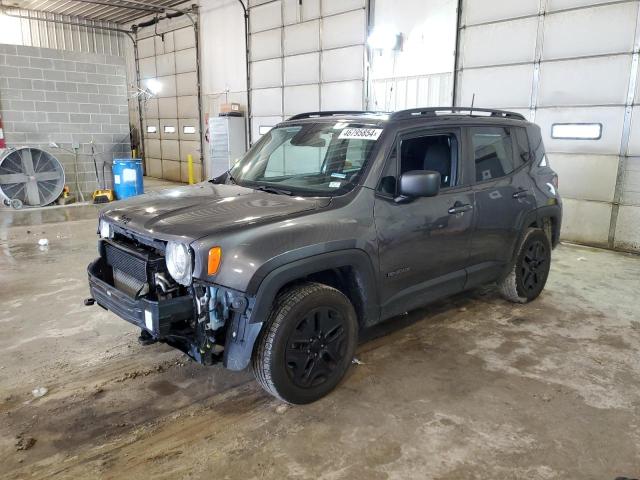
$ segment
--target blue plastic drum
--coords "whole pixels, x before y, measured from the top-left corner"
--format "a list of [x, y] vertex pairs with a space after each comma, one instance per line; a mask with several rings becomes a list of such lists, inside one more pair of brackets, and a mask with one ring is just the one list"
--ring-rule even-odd
[[114, 192], [117, 199], [119, 200], [142, 194], [144, 193], [142, 159], [114, 159], [112, 168], [114, 181]]

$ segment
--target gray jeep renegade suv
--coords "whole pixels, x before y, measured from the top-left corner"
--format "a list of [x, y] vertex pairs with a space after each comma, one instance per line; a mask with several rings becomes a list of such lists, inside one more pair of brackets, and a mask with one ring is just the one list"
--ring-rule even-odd
[[547, 281], [552, 248], [558, 243], [562, 213], [556, 175], [547, 162], [539, 128], [516, 113], [494, 110], [450, 108], [424, 108], [387, 114], [370, 112], [322, 112], [297, 115], [271, 129], [231, 170], [209, 182], [166, 190], [117, 203], [102, 211], [99, 223], [99, 258], [89, 265], [90, 304], [95, 302], [141, 328], [140, 343], [166, 342], [207, 366], [221, 361], [228, 369], [241, 370], [251, 364], [257, 380], [268, 392], [290, 403], [309, 403], [327, 394], [341, 381], [351, 362], [360, 330], [443, 297], [494, 281], [508, 301], [524, 303], [537, 298]]

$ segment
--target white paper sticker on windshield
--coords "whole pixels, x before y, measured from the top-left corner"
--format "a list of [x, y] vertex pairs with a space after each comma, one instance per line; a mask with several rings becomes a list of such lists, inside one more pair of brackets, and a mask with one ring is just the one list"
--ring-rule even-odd
[[335, 182], [330, 182], [329, 184], [329, 188], [340, 188], [342, 184], [342, 182], [337, 181]]
[[381, 134], [383, 130], [375, 128], [346, 128], [340, 133], [339, 139], [357, 139], [370, 140], [374, 141], [378, 139]]

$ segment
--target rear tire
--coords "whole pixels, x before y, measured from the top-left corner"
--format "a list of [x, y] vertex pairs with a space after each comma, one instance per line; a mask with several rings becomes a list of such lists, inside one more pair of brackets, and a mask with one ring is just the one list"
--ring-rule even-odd
[[527, 303], [538, 297], [544, 288], [549, 274], [552, 248], [548, 237], [543, 230], [531, 228], [527, 230], [519, 247], [513, 264], [507, 276], [497, 283], [503, 298], [515, 303]]
[[286, 402], [294, 404], [308, 404], [326, 395], [337, 386], [350, 366], [356, 347], [358, 326], [355, 311], [348, 298], [339, 291], [323, 284], [306, 282], [286, 290], [277, 297], [270, 316], [263, 328], [252, 358], [252, 368], [257, 382], [270, 394]]

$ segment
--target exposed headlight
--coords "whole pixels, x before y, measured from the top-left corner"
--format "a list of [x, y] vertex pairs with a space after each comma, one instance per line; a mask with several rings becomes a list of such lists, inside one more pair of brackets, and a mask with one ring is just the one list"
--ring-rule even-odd
[[184, 244], [176, 242], [168, 242], [166, 249], [166, 262], [167, 268], [171, 276], [179, 283], [183, 285], [190, 285], [192, 280], [192, 258], [188, 246]]
[[112, 229], [110, 224], [104, 220], [101, 219], [99, 223], [99, 233], [101, 238], [111, 238], [113, 233]]

